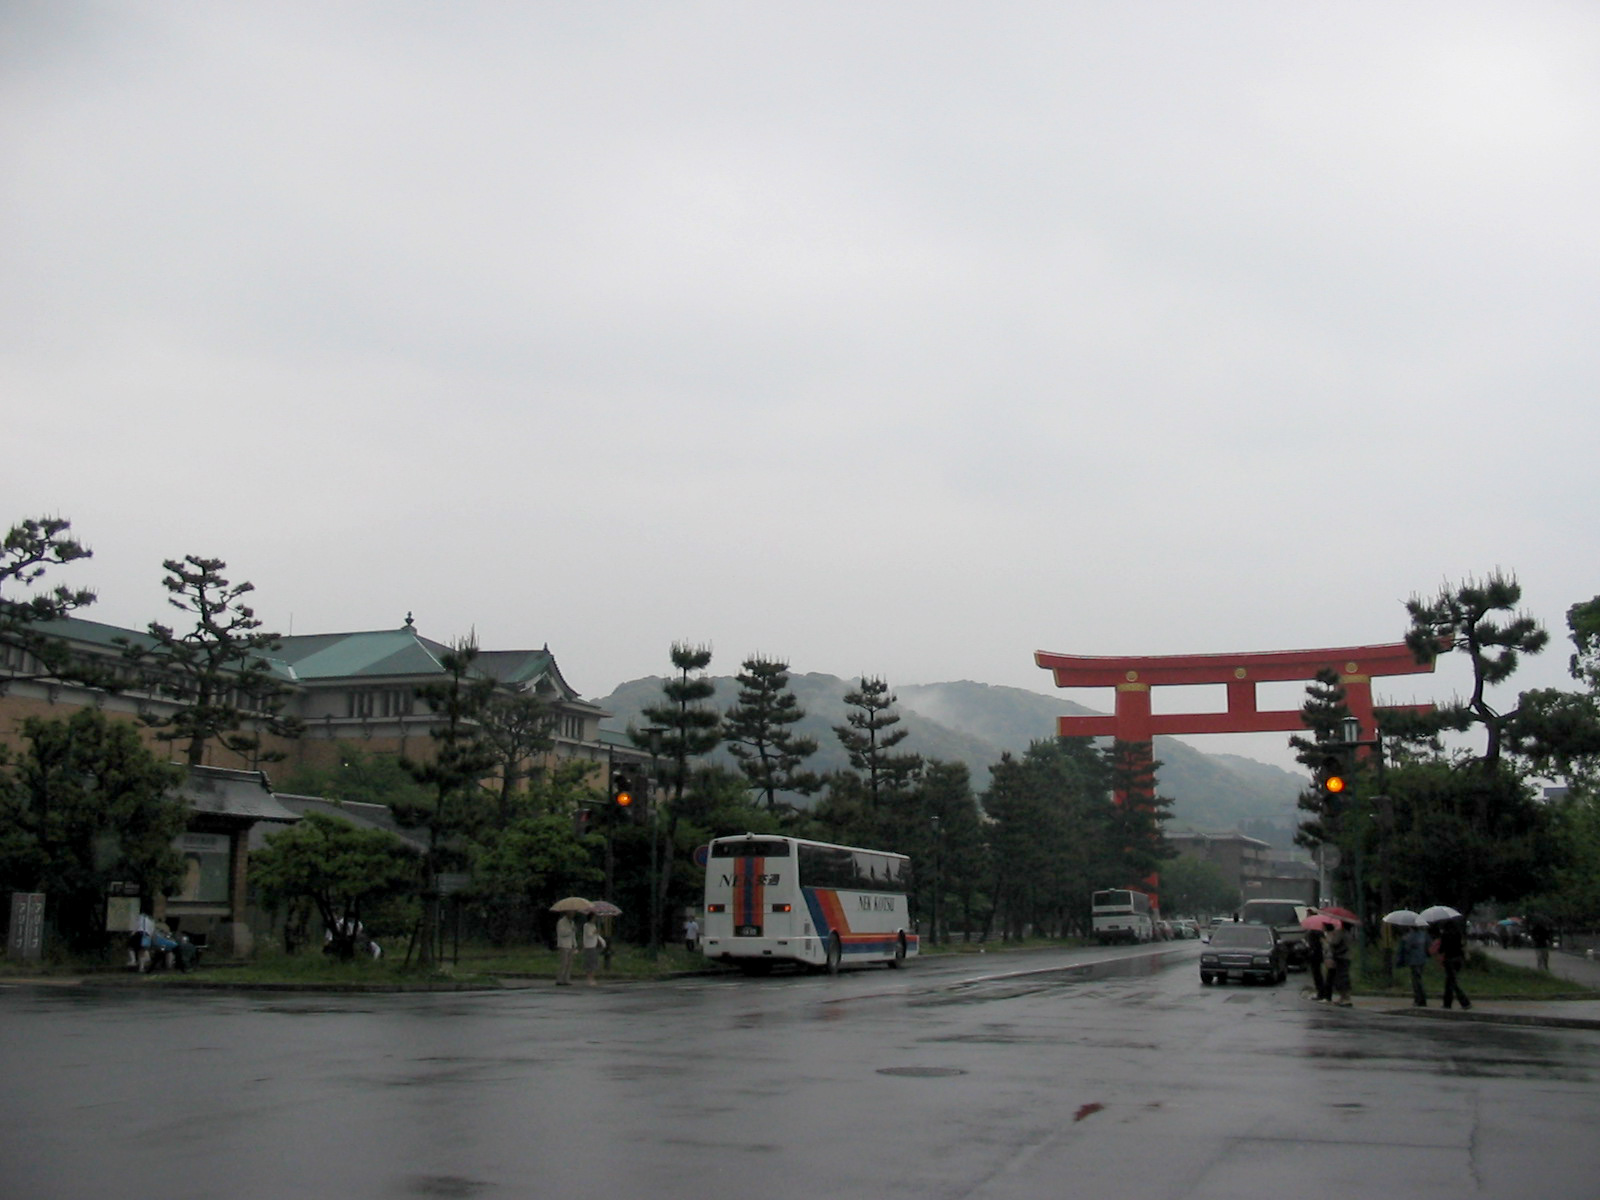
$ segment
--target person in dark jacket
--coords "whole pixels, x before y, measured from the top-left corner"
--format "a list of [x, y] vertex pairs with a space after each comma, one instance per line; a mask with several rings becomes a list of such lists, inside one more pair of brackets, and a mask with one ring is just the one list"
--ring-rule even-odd
[[1320, 927], [1307, 930], [1306, 938], [1308, 964], [1314, 987], [1315, 999], [1320, 1002], [1330, 1002], [1332, 997], [1330, 980], [1324, 970], [1324, 932]]
[[1435, 925], [1437, 953], [1444, 971], [1445, 981], [1442, 1005], [1445, 1009], [1452, 1008], [1452, 1000], [1458, 1000], [1462, 1009], [1470, 1009], [1471, 1004], [1458, 982], [1458, 975], [1465, 962], [1464, 940], [1459, 919], [1454, 918]]
[[1553, 937], [1549, 923], [1537, 918], [1531, 924], [1529, 936], [1536, 951], [1536, 960], [1537, 970], [1549, 972], [1549, 952]]
[[1421, 926], [1412, 926], [1402, 935], [1396, 957], [1396, 966], [1410, 969], [1415, 1006], [1423, 1007], [1427, 1005], [1423, 974], [1428, 958], [1428, 930]]
[[1339, 997], [1332, 1003], [1342, 1007], [1351, 1007], [1351, 946], [1350, 925], [1346, 922], [1336, 922], [1325, 935], [1325, 966], [1329, 974], [1328, 987]]

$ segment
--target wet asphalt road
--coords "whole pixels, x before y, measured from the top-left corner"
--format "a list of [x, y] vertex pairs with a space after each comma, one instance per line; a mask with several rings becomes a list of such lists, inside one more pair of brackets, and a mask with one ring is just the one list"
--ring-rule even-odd
[[1201, 988], [1192, 944], [1167, 948], [1165, 961], [1138, 950], [967, 957], [844, 974], [469, 994], [342, 996], [0, 988], [0, 1200], [106, 1197], [305, 1197], [796, 1198], [1271, 1197], [1600, 1197], [1600, 1032], [1422, 1021], [1315, 1006], [1299, 999], [1298, 986]]

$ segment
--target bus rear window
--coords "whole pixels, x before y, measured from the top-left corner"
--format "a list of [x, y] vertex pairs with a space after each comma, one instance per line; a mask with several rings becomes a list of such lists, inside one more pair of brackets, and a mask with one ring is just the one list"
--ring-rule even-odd
[[712, 858], [724, 859], [750, 857], [790, 857], [790, 843], [780, 840], [742, 839], [734, 842], [720, 842], [712, 844], [710, 854]]

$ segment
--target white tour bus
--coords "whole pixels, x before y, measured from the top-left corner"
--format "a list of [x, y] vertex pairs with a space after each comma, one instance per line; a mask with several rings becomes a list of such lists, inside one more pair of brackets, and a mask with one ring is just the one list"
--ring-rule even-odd
[[911, 883], [909, 858], [905, 855], [816, 842], [787, 836], [747, 834], [715, 839], [710, 843], [706, 871], [702, 950], [707, 958], [727, 962], [753, 974], [768, 969], [775, 962], [793, 962], [837, 972], [842, 964], [882, 962], [894, 968], [919, 952], [919, 939], [911, 924], [907, 895]]
[[1155, 939], [1154, 923], [1149, 896], [1143, 892], [1127, 889], [1112, 889], [1094, 892], [1092, 899], [1092, 924], [1094, 937], [1102, 945], [1116, 941], [1138, 943], [1146, 943]]

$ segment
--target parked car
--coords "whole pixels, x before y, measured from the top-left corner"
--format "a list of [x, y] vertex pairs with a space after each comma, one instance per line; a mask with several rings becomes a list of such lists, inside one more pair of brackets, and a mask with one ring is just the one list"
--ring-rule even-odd
[[1257, 979], [1280, 985], [1287, 977], [1287, 951], [1271, 925], [1218, 924], [1213, 930], [1207, 946], [1201, 953], [1199, 970], [1202, 983], [1208, 985], [1234, 977], [1247, 981]]
[[1193, 920], [1180, 919], [1172, 923], [1175, 938], [1188, 939], [1198, 939], [1200, 935], [1198, 928]]

